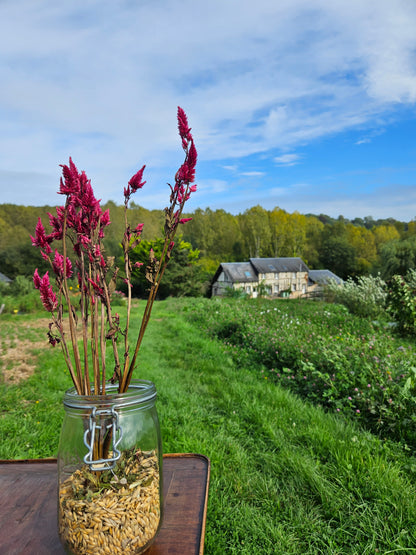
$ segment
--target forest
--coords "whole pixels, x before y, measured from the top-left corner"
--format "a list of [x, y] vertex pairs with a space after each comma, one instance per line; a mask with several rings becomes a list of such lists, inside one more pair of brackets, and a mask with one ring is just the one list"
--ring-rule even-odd
[[[335, 219], [323, 214], [315, 215], [311, 214], [289, 213], [278, 207], [269, 211], [257, 205], [241, 213], [234, 215], [223, 210], [197, 209], [185, 216], [193, 219], [181, 227], [173, 257], [161, 296], [168, 296], [174, 289], [178, 295], [193, 296], [206, 293], [209, 289], [209, 284], [220, 262], [246, 261], [251, 257], [301, 257], [311, 269], [328, 269], [344, 279], [379, 274], [386, 280], [396, 274], [405, 274], [408, 269], [416, 267], [416, 221], [404, 222], [392, 218], [374, 220], [371, 216], [350, 220], [342, 216]], [[0, 203], [0, 272], [12, 279], [19, 275], [32, 276], [36, 267], [44, 271], [48, 269], [36, 248], [32, 246], [31, 239], [39, 217], [47, 229], [49, 220], [48, 213], [55, 213], [55, 206], [36, 207]], [[129, 219], [132, 225], [144, 224], [142, 242], [134, 253], [135, 260], [145, 262], [151, 247], [157, 253], [163, 232], [164, 220], [164, 210], [148, 210], [133, 203], [129, 212]], [[124, 230], [124, 207], [111, 201], [102, 206], [110, 210], [111, 225], [107, 228], [104, 244], [108, 255], [119, 259], [121, 252], [120, 244]], [[140, 276], [136, 276], [135, 288], [138, 295], [146, 285]]]

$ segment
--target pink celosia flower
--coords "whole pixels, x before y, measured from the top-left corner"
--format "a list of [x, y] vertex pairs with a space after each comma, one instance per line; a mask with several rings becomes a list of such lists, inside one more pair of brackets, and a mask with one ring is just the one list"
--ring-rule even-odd
[[101, 226], [103, 227], [107, 226], [111, 223], [109, 209], [108, 209], [102, 214], [101, 219]]
[[42, 303], [47, 311], [52, 312], [57, 308], [57, 299], [55, 293], [54, 293], [50, 284], [48, 271], [41, 279], [36, 268], [34, 275], [34, 282], [35, 288], [39, 290]]
[[36, 289], [39, 289], [41, 284], [41, 279], [38, 272], [38, 270], [36, 267], [33, 278], [34, 285]]
[[186, 148], [187, 142], [192, 140], [192, 136], [190, 132], [191, 130], [189, 127], [187, 117], [184, 111], [181, 107], [178, 107], [177, 114], [178, 123], [178, 127], [179, 133], [182, 139], [183, 148]]
[[104, 291], [96, 282], [89, 278], [87, 278], [88, 281], [92, 286], [97, 295], [102, 296], [104, 296]]
[[[165, 209], [164, 242], [159, 259], [151, 248], [148, 265], [138, 262], [133, 264], [134, 269], [146, 266], [145, 278], [151, 283], [149, 296], [133, 355], [129, 355], [128, 334], [128, 316], [125, 332], [119, 328], [119, 315], [112, 316], [111, 299], [118, 277], [119, 270], [113, 257], [105, 258], [102, 243], [105, 228], [110, 224], [109, 210], [102, 211], [99, 200], [95, 198], [91, 183], [84, 171], [79, 172], [71, 157], [67, 165], [62, 165], [59, 194], [66, 196], [65, 204], [56, 208], [56, 215], [48, 214], [51, 233], [47, 235], [40, 218], [32, 242], [37, 247], [54, 272], [57, 296], [52, 289], [48, 272], [42, 277], [35, 271], [33, 281], [48, 312], [54, 312], [48, 334], [49, 342], [54, 345], [61, 340], [66, 361], [78, 394], [88, 394], [90, 389], [88, 379], [91, 374], [89, 365], [87, 327], [91, 324], [91, 336], [96, 346], [104, 337], [112, 343], [114, 358], [114, 374], [109, 380], [113, 383], [119, 380], [119, 393], [127, 391], [136, 362], [137, 355], [159, 285], [174, 247], [174, 238], [179, 224], [184, 224], [193, 218], [182, 218], [185, 203], [197, 189], [194, 182], [197, 153], [186, 115], [182, 108], [177, 107], [178, 128], [186, 158], [175, 175], [174, 187], [170, 186], [170, 205]], [[130, 254], [140, 244], [143, 223], [131, 228], [127, 216], [128, 205], [131, 195], [144, 186], [143, 176], [145, 165], [132, 176], [124, 190], [125, 204], [125, 227], [122, 242], [124, 257], [124, 281], [129, 286], [128, 315], [130, 314], [132, 262]], [[68, 256], [71, 245], [76, 256], [75, 261], [80, 295], [79, 304], [83, 327], [84, 361], [78, 346], [78, 336], [76, 332], [79, 316], [66, 280], [73, 275], [73, 267]], [[93, 367], [95, 385], [101, 381], [100, 389], [104, 394], [106, 381], [104, 359], [101, 366], [98, 352]], [[71, 358], [63, 326], [62, 319], [64, 311], [68, 312], [73, 353]], [[120, 360], [117, 343], [119, 332], [125, 337], [125, 364]], [[62, 241], [62, 248], [53, 255], [51, 245], [55, 241]], [[105, 344], [101, 344], [102, 349], [101, 356], [105, 355]], [[96, 310], [101, 301], [103, 310]]]
[[[58, 277], [63, 277], [64, 273], [64, 257], [56, 249], [54, 259], [52, 263], [53, 269], [55, 273]], [[69, 278], [71, 277], [73, 272], [72, 269], [72, 263], [68, 257], [66, 260], [66, 277]]]
[[71, 158], [69, 160], [69, 166], [61, 165], [64, 179], [60, 178], [60, 189], [59, 193], [65, 195], [74, 194], [78, 194], [80, 189], [79, 176], [78, 171], [76, 167]]
[[131, 188], [131, 192], [133, 193], [137, 191], [138, 189], [143, 187], [146, 182], [146, 181], [142, 182], [143, 173], [146, 166], [144, 164], [143, 167], [132, 177], [128, 183]]
[[31, 237], [32, 245], [44, 249], [47, 254], [51, 253], [52, 251], [50, 244], [53, 240], [50, 236], [46, 236], [45, 229], [42, 223], [41, 218], [38, 218], [38, 222], [35, 229], [35, 237]]

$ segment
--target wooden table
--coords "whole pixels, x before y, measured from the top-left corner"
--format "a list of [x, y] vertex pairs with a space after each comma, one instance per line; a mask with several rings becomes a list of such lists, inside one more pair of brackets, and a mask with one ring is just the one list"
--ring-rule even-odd
[[[57, 531], [57, 466], [56, 459], [43, 459], [22, 461], [0, 461], [0, 553], [7, 555], [58, 555], [66, 553], [60, 543]], [[203, 455], [191, 454], [169, 454], [163, 456], [163, 484], [164, 514], [161, 528], [155, 541], [145, 555], [199, 555], [203, 553], [208, 492], [210, 472], [210, 460]]]

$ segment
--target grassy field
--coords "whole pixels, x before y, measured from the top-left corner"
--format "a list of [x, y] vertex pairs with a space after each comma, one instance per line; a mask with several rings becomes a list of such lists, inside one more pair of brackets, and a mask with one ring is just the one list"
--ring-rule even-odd
[[[201, 452], [212, 460], [205, 552], [211, 554], [340, 554], [416, 553], [416, 496], [414, 475], [405, 450], [395, 442], [377, 437], [362, 428], [360, 422], [341, 414], [327, 411], [269, 379], [244, 356], [239, 362], [234, 351], [192, 321], [193, 301], [167, 301], [156, 303], [135, 376], [155, 381], [158, 392], [158, 405], [165, 452]], [[42, 331], [36, 316], [2, 316], [0, 323], [2, 366], [0, 436], [0, 458], [48, 457], [56, 455], [61, 420], [63, 391], [71, 385], [59, 351], [39, 344]], [[14, 370], [22, 375], [20, 383], [12, 383]], [[15, 348], [21, 357], [6, 357]], [[23, 358], [27, 368], [17, 370]]]

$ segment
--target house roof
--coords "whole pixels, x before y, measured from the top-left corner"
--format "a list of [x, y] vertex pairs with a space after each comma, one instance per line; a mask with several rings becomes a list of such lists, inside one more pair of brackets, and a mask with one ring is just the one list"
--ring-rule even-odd
[[339, 285], [344, 281], [331, 271], [326, 269], [321, 270], [309, 270], [309, 280], [313, 282], [318, 284], [323, 285], [327, 284], [330, 279], [335, 280]]
[[12, 281], [11, 279], [2, 273], [0, 271], [0, 281], [6, 283], [8, 283]]
[[309, 272], [308, 267], [300, 257], [285, 257], [281, 258], [251, 258], [250, 261], [258, 273], [285, 272]]
[[258, 281], [258, 278], [254, 269], [250, 262], [237, 262], [233, 263], [221, 263], [220, 268], [222, 268], [227, 278], [227, 281], [236, 282], [245, 282]]

